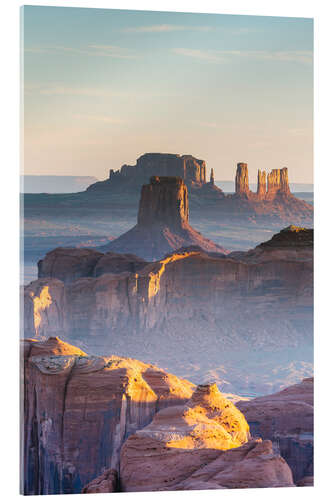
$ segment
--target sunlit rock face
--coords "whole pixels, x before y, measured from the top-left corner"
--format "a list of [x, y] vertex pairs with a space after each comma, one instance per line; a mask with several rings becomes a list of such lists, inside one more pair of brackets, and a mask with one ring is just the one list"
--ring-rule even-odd
[[185, 405], [168, 408], [156, 414], [151, 424], [138, 431], [128, 439], [122, 447], [120, 465], [120, 486], [122, 491], [149, 491], [187, 489], [204, 489], [281, 486], [293, 486], [290, 468], [281, 457], [274, 455], [270, 442], [249, 441], [249, 427], [244, 417], [229, 400], [225, 399], [214, 384], [198, 386], [192, 397]]
[[250, 426], [252, 435], [273, 441], [274, 448], [278, 450], [288, 463], [292, 470], [295, 483], [299, 482], [303, 485], [307, 485], [313, 481], [313, 397], [313, 378], [307, 378], [300, 383], [289, 387], [277, 393], [247, 401], [241, 401], [236, 404], [245, 416]]
[[82, 488], [108, 468], [117, 470], [118, 466], [120, 449], [127, 437], [150, 422], [157, 411], [168, 406], [181, 404], [190, 398], [194, 387], [190, 382], [180, 379], [157, 368], [133, 359], [110, 356], [103, 357], [89, 356], [83, 351], [56, 338], [43, 342], [24, 340], [22, 366], [24, 377], [23, 406], [24, 410], [24, 442], [22, 452], [24, 494], [80, 493]]
[[150, 178], [150, 184], [142, 186], [137, 225], [127, 232], [100, 249], [104, 251], [108, 250], [121, 253], [134, 253], [145, 260], [155, 260], [160, 259], [167, 254], [180, 248], [195, 245], [206, 251], [227, 254], [226, 250], [212, 241], [204, 237], [189, 225], [188, 190], [182, 178], [178, 177], [159, 177], [155, 176]]
[[44, 337], [60, 335], [67, 330], [65, 309], [66, 310], [65, 286], [63, 282], [57, 279], [49, 278], [43, 279], [43, 278], [33, 282], [24, 289], [24, 323], [25, 337], [46, 338]]
[[238, 195], [246, 195], [249, 191], [248, 169], [247, 164], [245, 163], [238, 163], [237, 166], [235, 181], [235, 193]]

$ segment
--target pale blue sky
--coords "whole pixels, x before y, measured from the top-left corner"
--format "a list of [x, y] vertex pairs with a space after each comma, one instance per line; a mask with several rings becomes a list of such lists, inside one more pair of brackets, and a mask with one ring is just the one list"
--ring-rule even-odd
[[313, 23], [311, 19], [131, 11], [74, 8], [28, 7], [23, 9], [24, 47], [25, 174], [93, 175], [106, 179], [109, 168], [118, 169], [123, 163], [133, 164], [138, 156], [146, 152], [170, 152], [191, 154], [207, 161], [207, 166], [215, 168], [215, 179], [233, 179], [237, 161], [248, 161], [251, 181], [255, 180], [257, 169], [288, 167], [290, 180], [294, 182], [312, 182], [312, 163]]

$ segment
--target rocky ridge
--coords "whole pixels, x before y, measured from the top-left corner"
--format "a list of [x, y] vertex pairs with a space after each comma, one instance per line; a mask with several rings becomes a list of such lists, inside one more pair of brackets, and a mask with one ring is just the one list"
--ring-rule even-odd
[[120, 448], [129, 435], [150, 422], [157, 411], [171, 405], [178, 405], [189, 399], [195, 386], [154, 366], [132, 359], [115, 356], [89, 356], [80, 349], [61, 341], [59, 338], [51, 338], [44, 342], [38, 342], [28, 339], [23, 342], [22, 363], [24, 386], [23, 397], [24, 419], [24, 444], [22, 450], [23, 474], [24, 484], [22, 489], [25, 494], [79, 493], [85, 485], [109, 468], [117, 470], [118, 466]]

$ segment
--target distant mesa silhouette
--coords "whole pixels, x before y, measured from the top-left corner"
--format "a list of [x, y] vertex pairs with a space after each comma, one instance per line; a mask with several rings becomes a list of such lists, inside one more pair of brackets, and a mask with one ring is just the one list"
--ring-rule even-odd
[[137, 159], [136, 165], [123, 165], [117, 172], [111, 168], [108, 179], [90, 185], [87, 189], [87, 193], [93, 194], [97, 193], [124, 194], [138, 195], [142, 186], [148, 183], [151, 177], [178, 177], [182, 179], [188, 190], [189, 199], [192, 206], [199, 208], [201, 213], [208, 213], [221, 214], [226, 221], [248, 220], [252, 221], [262, 221], [271, 223], [284, 224], [313, 225], [313, 206], [294, 196], [290, 191], [288, 176], [288, 168], [274, 169], [269, 172], [258, 170], [257, 179], [257, 190], [253, 193], [249, 188], [248, 164], [244, 162], [238, 162], [236, 172], [234, 194], [225, 194], [215, 183], [214, 169], [210, 171], [209, 181], [206, 180], [207, 168], [205, 161], [190, 155], [185, 155], [165, 153], [146, 153]]

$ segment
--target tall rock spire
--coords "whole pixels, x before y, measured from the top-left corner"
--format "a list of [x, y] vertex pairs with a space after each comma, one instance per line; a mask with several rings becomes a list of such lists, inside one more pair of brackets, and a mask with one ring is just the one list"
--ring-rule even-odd
[[211, 168], [210, 179], [210, 183], [213, 184], [215, 183], [214, 178], [214, 172], [213, 168]]
[[257, 195], [259, 199], [264, 199], [264, 198], [266, 194], [266, 172], [264, 171], [258, 170], [258, 174], [257, 191]]
[[248, 172], [248, 168], [247, 163], [237, 163], [237, 168], [235, 182], [235, 190], [236, 194], [248, 194], [249, 190]]

